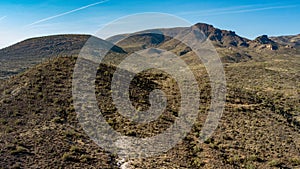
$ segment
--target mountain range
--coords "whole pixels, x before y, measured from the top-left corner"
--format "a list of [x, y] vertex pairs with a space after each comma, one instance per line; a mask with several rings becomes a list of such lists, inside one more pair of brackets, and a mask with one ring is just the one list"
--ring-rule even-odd
[[[249, 60], [254, 56], [259, 55], [261, 50], [273, 50], [286, 52], [286, 50], [298, 50], [300, 45], [299, 39], [299, 35], [291, 36], [287, 36], [269, 37], [265, 35], [260, 36], [253, 40], [242, 37], [231, 31], [223, 30], [216, 28], [211, 25], [202, 23], [198, 23], [191, 27], [162, 29], [151, 30], [153, 32], [157, 31], [158, 34], [148, 33], [150, 30], [140, 31], [138, 36], [133, 34], [117, 35], [109, 38], [106, 40], [113, 43], [124, 37], [131, 36], [117, 45], [129, 51], [145, 48], [150, 46], [155, 47], [167, 48], [169, 51], [172, 46], [176, 46], [176, 50], [179, 50], [173, 38], [163, 36], [164, 32], [173, 33], [178, 35], [182, 34], [187, 30], [195, 27], [203, 32], [212, 43], [216, 47], [224, 62], [237, 62]], [[41, 37], [28, 39], [0, 50], [0, 78], [2, 79], [17, 74], [38, 63], [46, 59], [58, 56], [71, 55], [77, 55], [80, 51], [80, 50], [91, 35], [55, 35], [51, 36]], [[181, 51], [175, 51], [176, 54], [183, 55], [189, 53], [190, 49], [182, 48]]]

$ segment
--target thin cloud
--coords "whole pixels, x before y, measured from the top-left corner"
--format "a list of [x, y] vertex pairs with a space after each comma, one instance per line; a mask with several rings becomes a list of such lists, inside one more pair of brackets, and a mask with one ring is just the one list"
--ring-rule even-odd
[[4, 20], [7, 16], [2, 16], [1, 18], [0, 16], [0, 21]]
[[70, 11], [66, 12], [56, 15], [42, 19], [34, 22], [28, 25], [26, 25], [26, 27], [34, 25], [50, 20], [54, 19], [58, 17], [59, 17], [72, 13], [88, 8], [96, 5], [104, 3], [110, 1], [108, 0], [103, 0], [105, 1], [100, 1], [95, 3], [84, 6]]
[[247, 9], [237, 10], [227, 11], [215, 13], [210, 13], [202, 15], [199, 16], [212, 16], [221, 15], [228, 14], [245, 13], [259, 11], [270, 10], [274, 9], [278, 9], [293, 8], [298, 7], [298, 5], [286, 5], [284, 6], [271, 6], [267, 7], [255, 8]]
[[180, 15], [190, 15], [199, 14], [208, 13], [221, 12], [226, 11], [237, 10], [246, 9], [252, 7], [256, 7], [259, 5], [244, 5], [240, 6], [236, 6], [223, 8], [219, 8], [204, 10], [190, 11], [177, 13]]

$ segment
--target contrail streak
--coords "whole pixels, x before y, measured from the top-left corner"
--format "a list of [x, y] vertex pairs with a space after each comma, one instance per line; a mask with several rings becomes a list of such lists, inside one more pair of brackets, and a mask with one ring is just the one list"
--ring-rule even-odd
[[26, 26], [26, 27], [29, 26], [30, 26], [41, 23], [42, 22], [43, 22], [59, 17], [72, 13], [88, 8], [102, 3], [108, 2], [110, 0], [103, 0], [105, 1], [100, 1], [95, 3], [84, 6], [70, 11], [66, 12], [56, 15], [42, 19], [34, 22]]
[[242, 13], [252, 12], [259, 11], [267, 10], [276, 9], [292, 8], [299, 6], [297, 5], [289, 5], [285, 6], [273, 6], [265, 7], [257, 8], [247, 9], [237, 10], [229, 11], [214, 13], [207, 14], [201, 15], [199, 16], [211, 16], [220, 15], [227, 14]]
[[240, 6], [234, 6], [222, 8], [218, 8], [205, 10], [192, 11], [177, 13], [180, 15], [188, 15], [201, 14], [210, 13], [221, 12], [235, 10], [240, 10], [258, 6], [259, 5], [244, 5]]

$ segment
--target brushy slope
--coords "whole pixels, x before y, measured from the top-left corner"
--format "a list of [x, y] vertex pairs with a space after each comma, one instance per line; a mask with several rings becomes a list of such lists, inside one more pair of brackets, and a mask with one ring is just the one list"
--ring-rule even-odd
[[[130, 166], [134, 168], [269, 168], [279, 167], [295, 168], [300, 166], [300, 141], [299, 124], [296, 119], [299, 108], [299, 88], [290, 89], [290, 85], [294, 85], [299, 75], [298, 57], [291, 57], [289, 69], [293, 69], [287, 73], [271, 69], [273, 64], [278, 65], [276, 61], [271, 60], [259, 63], [243, 63], [231, 64], [226, 67], [226, 71], [228, 78], [228, 90], [226, 108], [218, 128], [212, 137], [201, 145], [197, 138], [203, 122], [206, 116], [210, 90], [207, 77], [203, 67], [193, 68], [203, 72], [196, 76], [200, 83], [202, 105], [200, 109], [199, 118], [193, 129], [185, 139], [163, 155], [146, 159], [137, 159], [130, 161]], [[33, 68], [2, 83], [0, 89], [1, 94], [0, 103], [1, 154], [0, 167], [5, 168], [27, 168], [31, 167], [50, 168], [73, 168], [77, 167], [86, 168], [117, 168], [117, 155], [108, 153], [89, 139], [78, 123], [72, 103], [71, 87], [72, 79], [72, 71], [77, 57], [59, 57], [45, 62]], [[168, 107], [164, 115], [150, 125], [142, 125], [134, 124], [120, 116], [112, 104], [112, 100], [110, 96], [110, 81], [115, 68], [104, 64], [99, 67], [97, 82], [98, 99], [100, 109], [105, 110], [104, 114], [109, 124], [118, 131], [129, 136], [145, 137], [162, 132], [172, 123], [178, 111], [176, 101], [168, 103]], [[163, 89], [167, 93], [173, 91], [172, 101], [179, 95], [176, 85], [168, 75], [154, 71], [150, 71], [141, 74], [135, 78], [131, 85], [133, 106], [147, 108], [149, 104], [146, 97], [150, 89], [157, 88]], [[278, 81], [278, 85], [272, 85], [274, 80]], [[296, 90], [296, 92], [286, 93], [291, 90]], [[272, 86], [275, 90], [267, 89]]]

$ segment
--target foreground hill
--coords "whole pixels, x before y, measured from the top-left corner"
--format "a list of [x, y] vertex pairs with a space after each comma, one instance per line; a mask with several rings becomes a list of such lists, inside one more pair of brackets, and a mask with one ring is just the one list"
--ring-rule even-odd
[[[199, 74], [195, 74], [201, 90], [201, 104], [198, 121], [185, 139], [166, 153], [152, 158], [129, 160], [127, 168], [266, 168], [295, 168], [300, 167], [300, 140], [299, 123], [296, 118], [299, 114], [299, 73], [299, 56], [288, 57], [278, 56], [273, 56], [266, 62], [249, 62], [233, 63], [226, 66], [228, 89], [225, 111], [218, 127], [212, 137], [203, 144], [199, 143], [198, 137], [207, 113], [210, 89], [208, 77], [203, 66], [193, 67]], [[0, 146], [1, 152], [0, 168], [118, 168], [118, 158], [115, 154], [111, 154], [95, 144], [85, 133], [78, 122], [73, 105], [72, 92], [72, 75], [76, 57], [72, 56], [62, 56], [51, 59], [28, 70], [23, 74], [12, 77], [0, 85]], [[152, 89], [157, 88], [164, 90], [170, 96], [167, 108], [163, 115], [156, 121], [147, 125], [133, 123], [118, 114], [110, 95], [111, 91], [110, 84], [115, 67], [111, 65], [103, 64], [98, 69], [98, 74], [96, 82], [96, 93], [100, 108], [107, 121], [114, 129], [127, 136], [148, 137], [161, 132], [172, 124], [178, 113], [178, 106], [175, 101], [179, 97], [178, 89], [172, 78], [162, 72], [148, 71], [138, 75], [132, 83], [130, 88], [133, 105], [145, 109], [149, 106], [147, 96]], [[112, 52], [111, 56], [126, 56], [126, 53]], [[287, 63], [290, 71], [283, 70]]]

